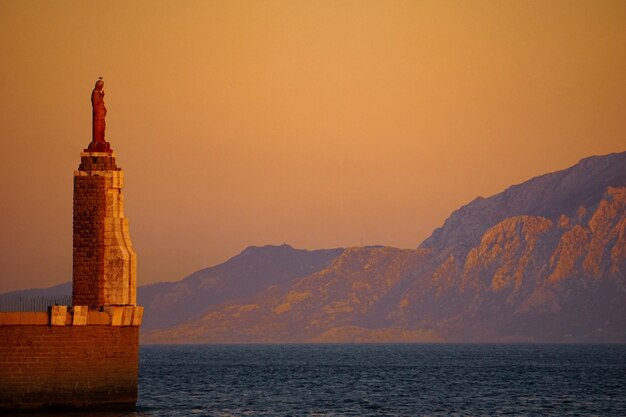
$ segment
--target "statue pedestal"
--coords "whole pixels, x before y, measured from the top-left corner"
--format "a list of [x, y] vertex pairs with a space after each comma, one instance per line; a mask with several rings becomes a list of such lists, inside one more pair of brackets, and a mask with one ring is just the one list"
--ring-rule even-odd
[[83, 152], [78, 170], [74, 172], [73, 259], [73, 305], [88, 305], [91, 309], [109, 305], [136, 305], [136, 253], [130, 239], [128, 220], [124, 215], [124, 204], [122, 192], [123, 182], [123, 171], [116, 166], [114, 154], [105, 152]]
[[88, 148], [84, 149], [84, 152], [102, 152], [111, 153], [113, 152], [111, 147], [109, 143], [105, 141], [99, 142], [101, 141], [92, 141], [88, 146]]

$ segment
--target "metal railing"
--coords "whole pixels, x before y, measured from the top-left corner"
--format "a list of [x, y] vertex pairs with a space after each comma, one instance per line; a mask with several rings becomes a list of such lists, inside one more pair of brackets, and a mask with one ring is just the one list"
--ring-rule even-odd
[[72, 306], [72, 296], [70, 295], [49, 296], [43, 297], [34, 297], [17, 295], [13, 296], [8, 295], [6, 296], [0, 296], [0, 312], [47, 312], [49, 306], [61, 305]]

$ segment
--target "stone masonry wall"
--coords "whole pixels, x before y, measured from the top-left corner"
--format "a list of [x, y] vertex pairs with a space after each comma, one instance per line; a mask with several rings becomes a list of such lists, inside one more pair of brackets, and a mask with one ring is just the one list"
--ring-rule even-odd
[[96, 152], [83, 152], [78, 170], [74, 172], [74, 252], [73, 305], [86, 305], [92, 308], [108, 305], [136, 305], [136, 255], [130, 237], [128, 219], [124, 217], [124, 203], [122, 191], [124, 177], [122, 170], [116, 166], [114, 154]]
[[104, 274], [104, 240], [106, 205], [106, 182], [103, 176], [89, 175], [91, 176], [74, 176], [74, 185], [73, 224], [74, 229], [73, 238], [73, 305], [86, 305], [92, 307], [104, 305], [104, 283], [101, 278]]
[[123, 173], [119, 171], [111, 174], [107, 181], [107, 189], [106, 204], [107, 208], [105, 222], [104, 251], [104, 301], [105, 305], [136, 305], [136, 255], [130, 237], [128, 219], [124, 217], [124, 202], [121, 190], [123, 183]]
[[131, 409], [137, 400], [138, 352], [138, 326], [85, 325], [80, 326], [12, 325], [0, 325], [0, 410], [36, 408], [95, 408]]

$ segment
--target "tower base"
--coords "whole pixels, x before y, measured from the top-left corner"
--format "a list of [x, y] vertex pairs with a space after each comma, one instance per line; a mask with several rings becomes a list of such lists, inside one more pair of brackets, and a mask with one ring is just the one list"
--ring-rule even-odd
[[73, 409], [122, 410], [133, 410], [137, 399], [139, 324], [131, 318], [127, 319], [115, 312], [89, 311], [85, 309], [82, 317], [63, 311], [61, 315], [46, 313], [0, 313], [0, 414], [21, 410], [69, 410]]

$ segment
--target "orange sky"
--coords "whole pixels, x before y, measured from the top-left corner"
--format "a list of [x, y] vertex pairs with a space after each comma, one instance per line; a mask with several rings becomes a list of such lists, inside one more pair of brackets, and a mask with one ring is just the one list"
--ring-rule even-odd
[[626, 1], [131, 1], [0, 1], [0, 120], [2, 192], [0, 291], [49, 285], [71, 280], [72, 244], [72, 174], [91, 135], [90, 93], [97, 76], [105, 77], [108, 138], [126, 175], [126, 212], [139, 258], [139, 284], [178, 279], [198, 269], [221, 262], [249, 245], [289, 243], [300, 248], [323, 248], [367, 244], [415, 247], [455, 209], [480, 195], [489, 196], [533, 176], [568, 167], [583, 157], [626, 150]]

